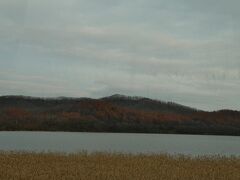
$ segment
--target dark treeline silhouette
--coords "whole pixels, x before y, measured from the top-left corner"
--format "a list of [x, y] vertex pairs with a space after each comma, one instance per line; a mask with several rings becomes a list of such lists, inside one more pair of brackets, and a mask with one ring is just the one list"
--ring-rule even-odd
[[223, 110], [212, 112], [207, 112], [184, 106], [174, 103], [160, 101], [139, 97], [131, 97], [120, 95], [114, 95], [112, 96], [99, 99], [81, 98], [36, 98], [20, 96], [4, 96], [0, 97], [0, 130], [27, 130], [31, 131], [35, 130], [46, 131], [73, 131], [96, 132], [125, 132], [148, 133], [168, 133], [191, 134], [205, 134], [228, 135], [240, 135], [240, 111]]

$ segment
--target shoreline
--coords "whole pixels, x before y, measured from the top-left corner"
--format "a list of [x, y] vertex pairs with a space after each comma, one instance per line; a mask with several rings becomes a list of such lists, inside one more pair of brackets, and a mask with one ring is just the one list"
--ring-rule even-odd
[[29, 132], [46, 133], [84, 133], [93, 134], [97, 133], [108, 134], [135, 134], [152, 135], [171, 135], [188, 136], [208, 136], [225, 137], [240, 137], [240, 135], [221, 134], [200, 134], [180, 133], [165, 133], [167, 132], [160, 133], [142, 132], [121, 132], [113, 131], [115, 132], [107, 131], [67, 131], [55, 130], [57, 131], [49, 130], [0, 130], [0, 134], [2, 132], [23, 132], [27, 133]]

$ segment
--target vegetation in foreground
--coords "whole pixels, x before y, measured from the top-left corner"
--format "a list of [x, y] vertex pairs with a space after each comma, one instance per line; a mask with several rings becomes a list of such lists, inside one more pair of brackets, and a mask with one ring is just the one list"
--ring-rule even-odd
[[145, 155], [141, 154], [137, 155], [123, 154], [114, 154], [100, 153], [86, 154], [88, 153], [70, 154], [44, 153], [7, 152], [0, 152], [0, 179], [48, 179], [80, 179], [87, 180], [91, 179], [106, 180], [112, 180], [117, 179], [122, 180], [126, 179], [135, 180], [133, 179], [142, 180], [140, 179], [149, 180], [155, 179], [170, 180], [236, 180], [240, 179], [240, 158], [238, 157], [195, 157], [162, 155]]

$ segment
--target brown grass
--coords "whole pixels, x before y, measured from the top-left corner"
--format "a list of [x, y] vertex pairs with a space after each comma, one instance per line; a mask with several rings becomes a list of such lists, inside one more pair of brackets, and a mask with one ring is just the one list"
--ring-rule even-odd
[[6, 180], [9, 179], [20, 179], [24, 180], [31, 179], [79, 179], [86, 180], [90, 179], [107, 180], [123, 180], [127, 179], [132, 180], [155, 180], [214, 180], [240, 180], [240, 158], [234, 157], [227, 158], [225, 157], [198, 157], [192, 158], [185, 156], [153, 155], [135, 155], [98, 153], [90, 154], [84, 153], [74, 154], [36, 153], [12, 152], [0, 152], [0, 179]]

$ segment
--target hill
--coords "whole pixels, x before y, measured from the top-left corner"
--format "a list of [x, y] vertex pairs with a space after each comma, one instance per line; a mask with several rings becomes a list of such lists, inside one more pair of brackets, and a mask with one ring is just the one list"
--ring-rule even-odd
[[223, 110], [212, 112], [207, 112], [178, 104], [170, 102], [166, 102], [142, 97], [131, 97], [117, 94], [115, 95], [98, 99], [84, 98], [68, 98], [64, 97], [56, 98], [39, 98], [20, 96], [0, 96], [0, 130], [31, 130], [54, 131], [76, 131], [99, 132], [124, 132], [147, 133], [169, 133], [192, 134], [206, 134], [229, 135], [240, 135], [240, 111]]

